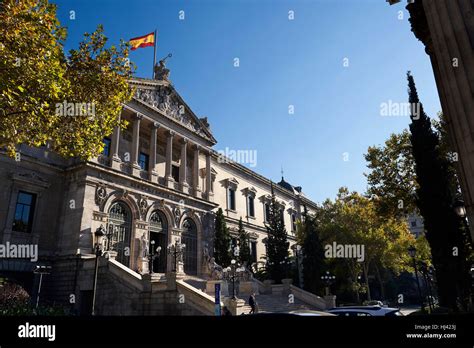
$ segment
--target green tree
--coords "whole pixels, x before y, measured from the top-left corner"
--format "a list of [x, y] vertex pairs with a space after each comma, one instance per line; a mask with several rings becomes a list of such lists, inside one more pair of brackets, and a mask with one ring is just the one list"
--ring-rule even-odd
[[384, 146], [373, 146], [369, 147], [365, 158], [368, 163], [367, 166], [371, 171], [367, 174], [363, 174], [367, 177], [368, 187], [367, 193], [375, 199], [378, 213], [390, 217], [403, 217], [409, 214], [417, 211], [416, 202], [416, 193], [417, 185], [409, 131], [405, 130], [399, 134], [391, 134], [388, 140], [386, 140]]
[[302, 248], [303, 258], [302, 257], [303, 271], [304, 289], [315, 294], [321, 294], [324, 286], [321, 282], [321, 277], [326, 269], [323, 242], [320, 237], [320, 233], [317, 227], [316, 218], [305, 211], [304, 214], [304, 220], [301, 224], [301, 228], [304, 229], [304, 240], [302, 244]]
[[249, 233], [246, 232], [244, 228], [242, 218], [240, 218], [238, 228], [239, 252], [239, 260], [240, 264], [244, 264], [245, 262], [250, 268], [251, 262], [251, 257], [250, 244], [249, 246], [250, 240]]
[[226, 267], [230, 265], [232, 258], [231, 249], [230, 251], [231, 239], [229, 230], [226, 224], [225, 219], [223, 212], [221, 208], [219, 208], [216, 215], [215, 225], [214, 244], [214, 254], [215, 262], [223, 267]]
[[408, 71], [409, 102], [419, 108], [419, 112], [415, 115], [412, 110], [410, 129], [413, 154], [415, 161], [416, 176], [419, 187], [417, 191], [417, 205], [423, 217], [426, 231], [426, 237], [430, 245], [432, 254], [432, 261], [436, 271], [439, 299], [441, 305], [457, 310], [460, 306], [466, 308], [471, 291], [470, 266], [472, 259], [472, 242], [464, 221], [455, 214], [453, 207], [456, 193], [452, 193], [452, 173], [449, 169], [449, 163], [441, 153], [439, 138], [433, 129], [429, 118], [425, 113], [419, 99], [413, 77]]
[[281, 282], [282, 279], [288, 276], [289, 267], [288, 262], [289, 262], [288, 258], [289, 256], [288, 252], [289, 244], [283, 218], [283, 210], [277, 202], [274, 193], [272, 184], [271, 190], [272, 196], [269, 212], [268, 221], [266, 225], [267, 231], [267, 240], [266, 267], [269, 277], [276, 282]]
[[[131, 98], [133, 92], [127, 82], [132, 73], [132, 65], [128, 60], [128, 44], [122, 41], [119, 49], [112, 45], [109, 49], [105, 47], [107, 40], [100, 25], [93, 34], [85, 34], [85, 38], [77, 50], [71, 50], [67, 57], [64, 52], [64, 41], [66, 37], [66, 29], [60, 25], [56, 15], [56, 5], [50, 3], [46, 0], [4, 0], [0, 6], [0, 109], [0, 147], [6, 148], [9, 155], [14, 156], [19, 144], [38, 146], [48, 143], [52, 149], [62, 156], [86, 159], [97, 156], [103, 149], [102, 141], [104, 136], [111, 134], [115, 125], [125, 126], [125, 122], [120, 122], [118, 117], [123, 103]], [[69, 113], [61, 109], [64, 104], [68, 106]]]

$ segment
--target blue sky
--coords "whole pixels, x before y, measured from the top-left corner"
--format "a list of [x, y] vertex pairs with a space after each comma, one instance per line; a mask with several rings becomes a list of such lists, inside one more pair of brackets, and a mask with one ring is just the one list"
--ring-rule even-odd
[[[214, 149], [257, 150], [257, 165], [253, 170], [275, 181], [280, 181], [282, 165], [285, 179], [294, 185], [302, 187], [307, 196], [318, 202], [335, 196], [340, 185], [362, 192], [366, 191], [366, 163], [363, 156], [369, 146], [383, 143], [390, 133], [399, 131], [409, 125], [408, 116], [384, 117], [379, 114], [382, 102], [407, 102], [406, 70], [411, 70], [414, 75], [420, 97], [429, 116], [434, 116], [441, 109], [430, 62], [422, 44], [411, 33], [404, 2], [390, 7], [384, 0], [146, 0], [137, 2], [129, 0], [66, 0], [57, 2], [59, 19], [68, 29], [67, 49], [77, 46], [84, 32], [91, 32], [101, 23], [111, 44], [117, 44], [120, 38], [127, 39], [158, 30], [158, 60], [171, 52], [174, 56], [166, 62], [171, 71], [170, 78], [176, 89], [199, 117], [207, 116], [218, 143]], [[130, 58], [138, 67], [136, 76], [151, 78], [153, 47], [131, 51]], [[294, 11], [294, 20], [287, 19], [289, 10]], [[234, 58], [240, 58], [240, 67], [234, 67]], [[185, 15], [184, 21], [178, 17], [181, 9]], [[75, 20], [70, 20], [70, 11], [75, 11]], [[294, 105], [294, 114], [289, 114], [289, 105]], [[343, 67], [344, 58], [348, 58], [349, 66]], [[403, 12], [403, 19], [399, 20], [399, 11]], [[344, 153], [348, 153], [348, 161], [344, 161]]]

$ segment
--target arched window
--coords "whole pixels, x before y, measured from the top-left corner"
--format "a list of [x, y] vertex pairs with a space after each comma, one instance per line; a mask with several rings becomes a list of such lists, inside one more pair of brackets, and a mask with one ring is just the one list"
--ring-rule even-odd
[[[167, 257], [168, 229], [166, 219], [163, 213], [159, 211], [155, 211], [150, 215], [149, 228], [149, 252], [151, 255], [155, 252], [158, 247], [161, 247], [161, 251], [158, 257], [154, 259], [153, 266], [150, 261], [149, 267], [153, 267], [153, 272], [158, 273], [166, 273]], [[156, 242], [153, 244], [150, 242], [152, 241]]]
[[116, 260], [120, 262], [128, 267], [130, 260], [130, 249], [131, 227], [131, 213], [127, 205], [123, 202], [114, 202], [109, 210], [109, 219], [108, 228], [110, 239], [108, 242], [107, 250], [112, 250], [117, 252], [117, 256]]
[[192, 219], [188, 218], [183, 222], [183, 228], [184, 230], [182, 234], [181, 242], [186, 245], [184, 255], [184, 272], [187, 274], [197, 274], [197, 230], [196, 225]]

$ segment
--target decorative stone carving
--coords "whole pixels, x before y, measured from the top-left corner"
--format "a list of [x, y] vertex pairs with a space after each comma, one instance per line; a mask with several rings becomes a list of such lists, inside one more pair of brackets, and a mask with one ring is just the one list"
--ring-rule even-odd
[[210, 139], [200, 122], [202, 121], [197, 121], [186, 109], [181, 100], [171, 87], [167, 86], [156, 86], [156, 89], [137, 88], [134, 97], [155, 108], [169, 117], [177, 121], [187, 128], [207, 139]]
[[106, 187], [103, 183], [101, 183], [96, 186], [95, 197], [95, 203], [101, 207], [103, 205], [105, 201], [107, 196], [107, 192]]
[[142, 217], [142, 219], [145, 219], [148, 206], [147, 198], [144, 196], [140, 196], [139, 201], [138, 199], [139, 210], [140, 208], [140, 213]]
[[208, 269], [210, 276], [212, 280], [222, 280], [223, 278], [223, 270], [222, 266], [218, 265], [215, 261], [214, 257], [211, 257], [209, 260], [208, 265]]
[[181, 211], [179, 207], [175, 207], [174, 210], [175, 225], [177, 226], [179, 225], [179, 221], [181, 216]]

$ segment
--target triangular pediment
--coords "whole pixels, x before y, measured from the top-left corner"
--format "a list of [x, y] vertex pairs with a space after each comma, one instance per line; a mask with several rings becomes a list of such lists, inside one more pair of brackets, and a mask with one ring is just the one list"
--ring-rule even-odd
[[166, 82], [159, 82], [152, 80], [143, 80], [131, 80], [130, 83], [135, 88], [135, 92], [133, 99], [138, 103], [146, 106], [156, 111], [182, 126], [190, 130], [199, 136], [215, 144], [216, 140], [211, 133], [206, 119], [199, 119], [176, 91], [172, 85]]

